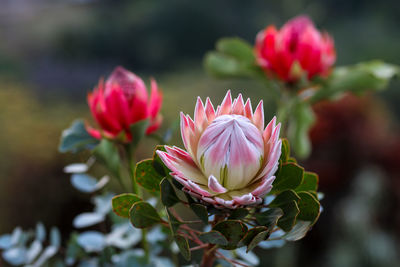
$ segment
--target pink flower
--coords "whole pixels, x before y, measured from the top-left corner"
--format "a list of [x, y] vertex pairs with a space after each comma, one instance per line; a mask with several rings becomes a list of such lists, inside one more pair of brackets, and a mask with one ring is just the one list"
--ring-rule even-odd
[[280, 124], [276, 125], [276, 118], [272, 119], [264, 130], [264, 116], [262, 100], [253, 113], [249, 98], [244, 105], [241, 93], [232, 103], [231, 94], [229, 90], [221, 105], [215, 110], [208, 97], [204, 106], [199, 97], [197, 101], [193, 120], [187, 115], [181, 114], [181, 134], [186, 151], [176, 147], [165, 146], [167, 152], [156, 151], [164, 163], [171, 171], [172, 176], [183, 185], [183, 190], [195, 197], [220, 208], [228, 208], [232, 209], [242, 206], [261, 204], [263, 197], [271, 190], [281, 151], [281, 142], [279, 138]]
[[279, 31], [272, 24], [258, 34], [256, 40], [255, 51], [258, 64], [269, 74], [273, 73], [283, 80], [289, 82], [297, 81], [304, 73], [309, 80], [316, 75], [326, 76], [329, 72], [330, 68], [334, 63], [336, 59], [336, 54], [333, 39], [326, 33], [320, 33], [315, 27], [311, 20], [306, 16], [298, 16], [286, 23]]
[[131, 125], [141, 120], [150, 119], [150, 124], [145, 132], [149, 134], [157, 130], [161, 124], [162, 118], [159, 113], [162, 102], [162, 95], [158, 88], [156, 81], [151, 78], [151, 95], [149, 99], [146, 87], [142, 79], [131, 72], [121, 67], [117, 67], [106, 81], [107, 82], [100, 81], [97, 88], [93, 92], [88, 94], [88, 102], [92, 115], [102, 130], [97, 130], [88, 126], [87, 129], [92, 136], [99, 139], [103, 136], [111, 139], [120, 138], [125, 142], [129, 142], [133, 139], [130, 129]]

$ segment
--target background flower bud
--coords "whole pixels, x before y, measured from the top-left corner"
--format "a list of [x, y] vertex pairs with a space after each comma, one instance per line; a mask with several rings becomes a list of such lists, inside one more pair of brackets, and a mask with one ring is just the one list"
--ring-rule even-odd
[[106, 81], [107, 82], [100, 81], [96, 89], [92, 92], [88, 94], [88, 102], [92, 115], [102, 130], [96, 130], [89, 126], [87, 128], [88, 132], [97, 139], [103, 137], [112, 138], [122, 137], [123, 141], [128, 142], [132, 140], [132, 136], [130, 132], [130, 126], [140, 120], [149, 119], [150, 123], [146, 131], [147, 135], [160, 128], [162, 118], [159, 113], [162, 102], [162, 95], [158, 88], [157, 83], [152, 78], [151, 83], [151, 95], [149, 99], [146, 87], [142, 79], [131, 72], [121, 67], [117, 67]]
[[309, 79], [317, 75], [323, 76], [328, 74], [330, 68], [336, 60], [336, 56], [333, 39], [326, 33], [322, 33], [317, 30], [311, 20], [306, 16], [298, 16], [293, 19], [288, 21], [280, 30], [276, 30], [275, 26], [271, 25], [257, 35], [255, 49], [258, 64], [268, 73], [272, 73], [284, 81], [291, 82], [295, 81], [304, 76]]

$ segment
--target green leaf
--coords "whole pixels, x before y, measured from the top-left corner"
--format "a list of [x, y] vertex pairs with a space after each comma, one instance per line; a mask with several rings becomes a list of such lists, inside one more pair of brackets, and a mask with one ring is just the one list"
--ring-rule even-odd
[[253, 46], [248, 43], [242, 39], [238, 38], [223, 38], [218, 41], [216, 46], [217, 50], [227, 55], [229, 55], [235, 58], [239, 61], [241, 62], [245, 62], [249, 64], [254, 64], [255, 62], [255, 58], [253, 50]]
[[280, 166], [280, 167], [275, 179], [273, 183], [273, 189], [270, 191], [273, 193], [280, 192], [284, 191], [288, 189], [294, 189], [298, 187], [302, 182], [303, 179], [304, 169], [298, 165], [294, 163], [285, 163]]
[[237, 77], [247, 76], [246, 71], [236, 59], [230, 56], [225, 55], [221, 53], [215, 52], [207, 52], [205, 59], [205, 68], [213, 75], [220, 78], [231, 77], [239, 76]]
[[270, 231], [265, 231], [258, 233], [252, 240], [247, 247], [246, 253], [247, 253], [253, 249], [261, 242], [265, 240], [269, 237], [270, 233]]
[[283, 213], [282, 209], [278, 208], [270, 208], [270, 209], [261, 213], [256, 213], [255, 216], [256, 220], [258, 223], [259, 224], [265, 226], [269, 229], [272, 230], [275, 226], [280, 218], [282, 217], [284, 213]]
[[279, 194], [269, 205], [271, 207], [277, 207], [283, 210], [283, 216], [279, 218], [277, 225], [286, 232], [290, 231], [293, 227], [295, 223], [297, 217], [300, 211], [298, 207], [297, 203], [301, 198], [292, 190], [288, 190]]
[[100, 141], [90, 135], [86, 130], [84, 122], [81, 120], [75, 120], [70, 127], [62, 132], [60, 144], [58, 149], [61, 153], [70, 152], [75, 153], [81, 151], [85, 149], [91, 149], [95, 147]]
[[153, 166], [153, 160], [151, 159], [147, 159], [141, 161], [137, 163], [135, 173], [135, 179], [138, 184], [147, 190], [152, 193], [155, 193], [160, 191], [160, 183], [164, 176], [160, 175], [155, 169]]
[[305, 221], [310, 221], [312, 225], [316, 222], [319, 216], [320, 212], [320, 204], [318, 201], [311, 193], [307, 192], [299, 192], [298, 194], [300, 198], [298, 205], [300, 212], [297, 218], [297, 219]]
[[182, 223], [171, 213], [167, 207], [164, 209], [166, 209], [168, 217], [170, 227], [172, 235], [173, 234], [175, 234], [179, 227]]
[[162, 161], [161, 159], [156, 152], [156, 151], [160, 150], [165, 152], [166, 150], [164, 146], [162, 145], [157, 145], [154, 151], [153, 158], [153, 166], [156, 171], [163, 177], [165, 177], [170, 171], [165, 165]]
[[120, 170], [121, 162], [120, 155], [118, 149], [115, 144], [111, 141], [106, 139], [102, 139], [99, 145], [95, 148], [93, 152], [95, 156], [101, 163], [105, 165], [110, 172], [115, 176], [119, 178], [120, 178]]
[[290, 148], [289, 141], [285, 138], [280, 139], [282, 140], [281, 154], [280, 159], [283, 163], [285, 163], [289, 160], [290, 152]]
[[161, 219], [154, 207], [153, 207], [148, 203], [144, 201], [139, 201], [134, 204], [130, 210], [130, 220], [133, 226], [137, 228], [145, 228], [153, 226], [153, 225], [158, 223], [162, 220]]
[[239, 243], [239, 246], [248, 246], [252, 241], [259, 233], [267, 231], [267, 233], [269, 229], [267, 227], [263, 226], [256, 226], [258, 227], [254, 227], [249, 230]]
[[238, 208], [234, 210], [233, 210], [230, 215], [228, 219], [235, 220], [237, 220], [245, 218], [249, 213], [248, 209], [244, 208]]
[[179, 249], [182, 256], [188, 261], [191, 259], [191, 253], [190, 251], [188, 242], [186, 238], [181, 235], [175, 235], [174, 239]]
[[303, 159], [309, 156], [311, 152], [311, 143], [309, 139], [309, 131], [315, 120], [315, 116], [310, 105], [305, 102], [299, 102], [293, 107], [292, 114], [288, 127], [288, 137], [292, 146], [294, 153], [299, 157]]
[[389, 64], [379, 61], [362, 62], [352, 66], [336, 67], [325, 83], [322, 88], [321, 88], [311, 97], [310, 102], [313, 103], [326, 99], [336, 98], [345, 92], [351, 92], [356, 94], [360, 94], [369, 90], [376, 91], [381, 90], [386, 88], [390, 80], [397, 75], [399, 75], [400, 71], [399, 67], [395, 65]]
[[252, 46], [243, 40], [236, 38], [226, 38], [219, 40], [216, 46], [217, 50], [206, 54], [204, 63], [207, 70], [212, 74], [218, 77], [247, 77], [260, 75], [260, 68], [255, 63], [255, 58]]
[[202, 233], [199, 236], [199, 238], [202, 242], [207, 243], [219, 245], [224, 246], [228, 245], [228, 241], [223, 234], [217, 231], [211, 230], [210, 232]]
[[130, 131], [132, 135], [132, 140], [130, 144], [131, 148], [131, 150], [134, 150], [137, 146], [141, 140], [144, 136], [147, 128], [148, 128], [149, 124], [149, 120], [145, 119], [147, 120], [142, 120], [130, 125]]
[[114, 213], [121, 217], [128, 218], [130, 216], [129, 212], [133, 204], [137, 202], [142, 200], [141, 198], [134, 194], [128, 193], [124, 193], [126, 194], [121, 194], [116, 196], [112, 198], [112, 206]]
[[192, 203], [191, 202], [190, 207], [195, 214], [206, 224], [208, 224], [208, 212], [206, 206], [205, 206], [201, 204], [196, 203]]
[[307, 221], [305, 221], [297, 220], [296, 224], [295, 225], [290, 232], [286, 233], [282, 238], [288, 241], [296, 241], [302, 239], [307, 233], [310, 229], [311, 225], [311, 222]]
[[161, 200], [163, 204], [167, 207], [171, 207], [177, 203], [181, 202], [180, 201], [176, 194], [173, 186], [166, 177], [161, 181], [160, 185], [161, 191]]
[[311, 191], [316, 192], [318, 188], [318, 183], [319, 179], [317, 174], [312, 172], [304, 172], [303, 180], [301, 184], [295, 189], [296, 192], [305, 191]]
[[228, 245], [224, 246], [221, 248], [229, 250], [237, 248], [237, 246], [240, 240], [244, 237], [247, 232], [247, 226], [239, 221], [231, 220], [228, 220], [217, 223], [212, 230], [220, 232], [228, 241]]

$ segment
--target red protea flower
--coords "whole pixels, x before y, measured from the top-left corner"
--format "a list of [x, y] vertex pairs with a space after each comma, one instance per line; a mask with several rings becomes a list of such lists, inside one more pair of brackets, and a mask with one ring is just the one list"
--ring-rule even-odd
[[280, 124], [276, 125], [276, 118], [272, 119], [264, 130], [264, 116], [262, 100], [253, 113], [249, 98], [244, 105], [241, 93], [233, 102], [229, 90], [221, 104], [215, 111], [209, 97], [204, 107], [202, 100], [198, 97], [193, 120], [187, 115], [181, 114], [181, 133], [186, 151], [176, 147], [165, 146], [167, 152], [157, 151], [158, 154], [168, 168], [172, 171], [171, 175], [182, 184], [184, 191], [201, 200], [220, 208], [236, 208], [240, 206], [255, 205], [262, 202], [262, 198], [271, 190], [281, 151], [281, 142], [279, 138]]
[[162, 118], [159, 113], [162, 102], [162, 95], [158, 88], [156, 81], [151, 78], [151, 95], [149, 99], [146, 87], [142, 79], [131, 72], [121, 67], [117, 67], [106, 81], [107, 82], [100, 81], [97, 88], [93, 92], [88, 94], [88, 103], [92, 114], [101, 129], [97, 130], [87, 126], [88, 131], [94, 138], [101, 138], [102, 136], [113, 139], [117, 137], [128, 143], [133, 139], [130, 130], [131, 125], [141, 120], [150, 119], [150, 124], [145, 132], [149, 134], [157, 130], [160, 126]]
[[315, 27], [312, 21], [306, 16], [299, 16], [287, 22], [279, 31], [272, 24], [258, 34], [256, 40], [255, 51], [258, 64], [269, 74], [273, 73], [283, 80], [289, 82], [297, 81], [302, 75], [306, 74], [309, 80], [316, 75], [324, 76], [328, 74], [330, 68], [334, 63], [336, 59], [336, 54], [333, 39], [326, 33], [320, 33]]

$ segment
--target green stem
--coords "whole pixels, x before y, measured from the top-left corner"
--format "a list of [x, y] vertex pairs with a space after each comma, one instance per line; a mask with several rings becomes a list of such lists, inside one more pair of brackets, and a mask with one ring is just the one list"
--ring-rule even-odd
[[[130, 146], [127, 146], [126, 148], [128, 164], [129, 168], [128, 170], [130, 178], [132, 182], [132, 192], [137, 195], [141, 198], [143, 199], [143, 193], [138, 186], [135, 177], [136, 163], [134, 157], [133, 152]], [[146, 229], [142, 229], [142, 246], [145, 252], [145, 257], [147, 264], [149, 261], [149, 247], [147, 239], [147, 231]]]

